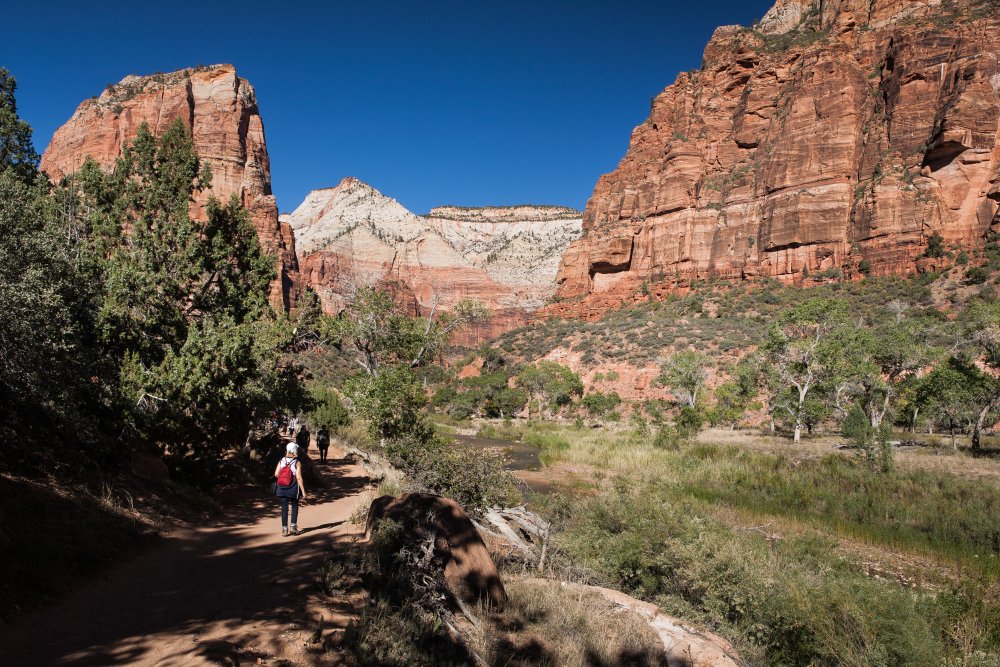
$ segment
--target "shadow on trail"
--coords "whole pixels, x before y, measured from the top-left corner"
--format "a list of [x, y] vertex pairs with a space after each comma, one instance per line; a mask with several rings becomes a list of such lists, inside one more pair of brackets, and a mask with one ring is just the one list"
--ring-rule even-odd
[[[336, 459], [321, 463], [313, 459], [305, 464], [312, 468], [313, 483], [307, 486], [308, 495], [304, 502], [300, 501], [300, 526], [304, 527], [302, 517], [307, 517], [309, 507], [334, 501], [361, 492], [368, 484], [368, 478], [351, 476], [345, 472], [351, 465], [346, 459]], [[277, 523], [279, 514], [279, 508], [277, 500], [268, 490], [272, 478], [268, 477], [266, 482], [262, 482], [257, 489], [242, 489], [225, 497], [222, 501], [226, 509], [223, 513], [209, 520], [209, 525], [220, 527], [256, 524], [263, 516], [273, 514]]]
[[[281, 539], [278, 502], [263, 489], [257, 494], [244, 493], [219, 517], [201, 526], [167, 536], [152, 549], [121, 565], [102, 581], [90, 581], [58, 605], [33, 612], [0, 628], [0, 662], [6, 665], [117, 665], [147, 662], [165, 665], [190, 664], [195, 655], [205, 660], [247, 665], [280, 653], [283, 647], [301, 641], [301, 630], [315, 630], [318, 620], [306, 615], [306, 596], [316, 591], [315, 574], [325, 555], [351, 548], [346, 539], [331, 539], [329, 531], [343, 524], [344, 505], [329, 504], [357, 493], [367, 485], [367, 478], [345, 475], [346, 461], [321, 463], [326, 483], [299, 512], [300, 535]], [[215, 634], [202, 645], [199, 633]], [[324, 658], [316, 652], [314, 664]]]

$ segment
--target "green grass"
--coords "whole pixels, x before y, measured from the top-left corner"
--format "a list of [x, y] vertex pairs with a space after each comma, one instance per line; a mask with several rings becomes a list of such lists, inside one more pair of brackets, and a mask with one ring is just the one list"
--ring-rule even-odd
[[784, 456], [705, 445], [680, 451], [676, 461], [689, 472], [677, 492], [708, 502], [747, 509], [760, 514], [787, 516], [820, 524], [838, 533], [859, 537], [888, 546], [914, 549], [975, 563], [982, 568], [1000, 573], [1000, 491], [991, 486], [925, 471], [903, 471], [892, 474], [876, 474], [860, 462], [833, 454], [818, 460], [795, 461]]
[[[994, 664], [1000, 655], [1000, 520], [1000, 492], [995, 487], [935, 472], [901, 470], [887, 475], [874, 474], [858, 461], [842, 456], [802, 459], [712, 444], [681, 444], [677, 449], [659, 449], [630, 431], [579, 431], [547, 425], [524, 437], [549, 444], [550, 459], [602, 468], [608, 479], [595, 497], [585, 496], [560, 504], [558, 497], [542, 501], [543, 510], [563, 519], [557, 546], [574, 565], [590, 569], [609, 584], [655, 602], [666, 610], [722, 629], [754, 664]], [[867, 545], [874, 545], [882, 555], [914, 567], [929, 567], [926, 579], [935, 585], [925, 589], [921, 572], [914, 578], [874, 578], [862, 564], [871, 557]], [[766, 527], [762, 530], [747, 529], [748, 520]], [[906, 557], [919, 551], [929, 562]]]

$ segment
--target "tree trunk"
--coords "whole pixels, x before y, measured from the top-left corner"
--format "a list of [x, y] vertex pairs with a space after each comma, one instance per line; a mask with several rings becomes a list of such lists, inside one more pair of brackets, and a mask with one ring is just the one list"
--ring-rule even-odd
[[953, 450], [957, 451], [957, 444], [955, 426], [953, 419], [950, 423], [950, 429], [951, 441], [953, 448]]
[[799, 443], [801, 439], [801, 431], [802, 427], [800, 422], [797, 421], [795, 425], [794, 431], [793, 442], [795, 443]]
[[978, 416], [972, 433], [971, 446], [974, 451], [979, 451], [981, 444], [981, 433], [989, 412], [993, 408], [993, 403], [991, 400], [983, 407]]
[[914, 406], [911, 422], [911, 427], [910, 432], [916, 434], [916, 427], [919, 411], [919, 407]]

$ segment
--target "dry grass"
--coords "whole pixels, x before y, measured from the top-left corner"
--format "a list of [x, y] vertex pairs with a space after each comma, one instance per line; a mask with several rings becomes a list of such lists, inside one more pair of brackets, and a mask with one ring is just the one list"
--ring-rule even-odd
[[[960, 478], [985, 481], [1000, 486], [1000, 458], [985, 456], [976, 457], [969, 453], [967, 437], [959, 437], [959, 451], [954, 451], [947, 436], [920, 436], [920, 441], [926, 443], [924, 447], [899, 449], [895, 454], [896, 465], [902, 470], [917, 470], [949, 474]], [[799, 458], [820, 458], [829, 454], [853, 455], [851, 449], [839, 449], [844, 443], [843, 437], [827, 435], [807, 438], [796, 444], [785, 438], [763, 435], [754, 431], [713, 428], [698, 433], [697, 442], [731, 446]]]
[[638, 615], [620, 609], [599, 595], [570, 592], [556, 582], [537, 579], [510, 578], [506, 585], [510, 601], [503, 611], [491, 613], [478, 631], [473, 630], [473, 649], [491, 665], [545, 665], [555, 667], [589, 667], [593, 665], [663, 665], [663, 646], [656, 634]]

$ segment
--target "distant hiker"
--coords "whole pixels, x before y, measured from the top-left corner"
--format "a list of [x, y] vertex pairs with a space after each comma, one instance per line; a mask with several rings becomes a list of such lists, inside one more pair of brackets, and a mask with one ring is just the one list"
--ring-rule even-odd
[[[279, 500], [281, 511], [281, 536], [298, 535], [297, 521], [299, 505], [299, 500], [306, 498], [306, 488], [303, 480], [301, 463], [298, 458], [298, 445], [289, 442], [286, 447], [286, 455], [278, 463], [274, 472], [277, 484], [276, 494]], [[288, 522], [289, 505], [291, 505], [291, 533], [289, 533]]]
[[296, 443], [302, 455], [307, 457], [310, 441], [310, 433], [304, 423], [299, 429], [295, 437]]
[[320, 461], [324, 463], [327, 459], [327, 456], [330, 443], [330, 437], [326, 426], [324, 424], [317, 433], [316, 439], [318, 448], [320, 453]]
[[290, 436], [295, 434], [298, 423], [298, 417], [293, 417], [288, 421], [287, 428], [287, 432]]

